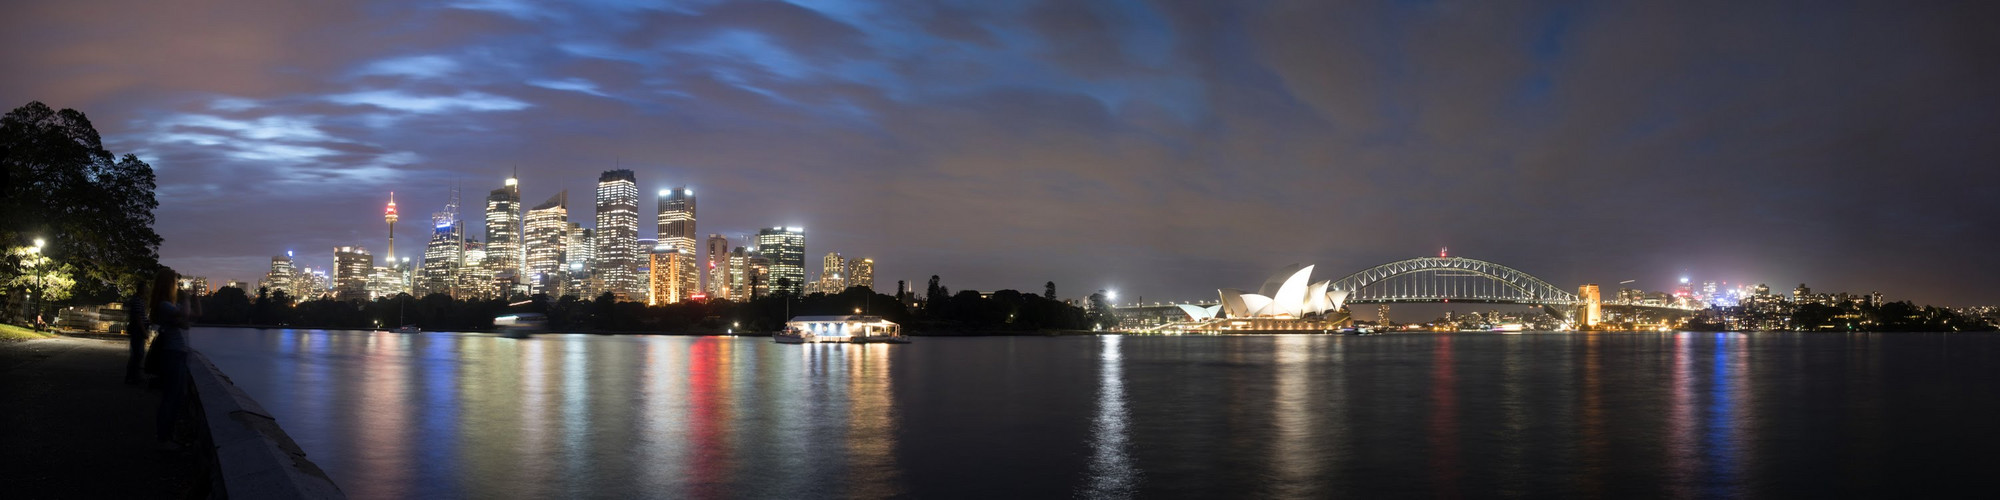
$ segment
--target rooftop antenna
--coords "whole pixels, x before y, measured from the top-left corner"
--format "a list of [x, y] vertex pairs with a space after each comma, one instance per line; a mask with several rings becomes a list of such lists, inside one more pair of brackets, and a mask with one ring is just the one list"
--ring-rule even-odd
[[1448, 258], [1448, 247], [1442, 247], [1439, 254], [1439, 258]]

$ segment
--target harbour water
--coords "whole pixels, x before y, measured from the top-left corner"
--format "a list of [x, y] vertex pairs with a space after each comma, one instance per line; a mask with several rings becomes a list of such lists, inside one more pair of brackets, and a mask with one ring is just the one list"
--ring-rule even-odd
[[2000, 336], [1989, 334], [1420, 334], [1373, 336], [921, 338], [909, 345], [780, 345], [753, 337], [542, 335], [522, 340], [477, 333], [401, 334], [363, 331], [195, 329], [192, 342], [266, 408], [345, 492], [359, 498], [655, 497], [661, 498], [968, 497], [1476, 497], [1499, 496], [1722, 497], [1943, 496], [1993, 492], [2000, 453]]

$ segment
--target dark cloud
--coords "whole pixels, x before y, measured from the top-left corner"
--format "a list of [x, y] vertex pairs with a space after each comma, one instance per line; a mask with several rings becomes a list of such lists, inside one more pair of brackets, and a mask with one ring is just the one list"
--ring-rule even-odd
[[161, 171], [163, 255], [169, 263], [223, 279], [250, 279], [285, 248], [326, 262], [331, 245], [381, 245], [380, 205], [392, 189], [407, 215], [435, 211], [456, 182], [472, 200], [518, 166], [528, 198], [587, 193], [598, 170], [633, 167], [645, 188], [689, 183], [703, 190], [702, 230], [733, 235], [772, 225], [807, 226], [811, 254], [832, 250], [878, 258], [882, 283], [941, 274], [954, 289], [1032, 288], [1050, 279], [1072, 293], [1114, 286], [1151, 299], [1200, 297], [1221, 286], [1248, 286], [1287, 262], [1319, 263], [1323, 277], [1448, 247], [1569, 284], [1637, 279], [1656, 289], [1675, 276], [1855, 290], [1950, 304], [2000, 303], [1984, 284], [2000, 277], [1975, 263], [1997, 243], [1986, 189], [1997, 181], [2000, 36], [2000, 9], [1982, 4], [1866, 2], [1819, 8], [1737, 2], [1286, 2], [598, 3], [587, 9], [527, 2], [278, 4], [251, 2], [79, 2], [9, 5], [0, 17], [0, 97], [17, 105], [33, 99], [89, 112], [115, 150], [138, 152]]

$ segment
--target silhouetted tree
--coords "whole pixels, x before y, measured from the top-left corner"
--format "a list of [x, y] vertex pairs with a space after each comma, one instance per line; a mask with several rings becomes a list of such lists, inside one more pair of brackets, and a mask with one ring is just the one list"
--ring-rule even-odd
[[[0, 178], [0, 239], [0, 245], [24, 245], [38, 236], [47, 242], [40, 253], [68, 266], [76, 287], [73, 295], [93, 301], [109, 301], [118, 296], [118, 287], [135, 285], [157, 266], [157, 249], [162, 239], [153, 231], [155, 176], [150, 166], [130, 153], [119, 159], [102, 146], [101, 138], [85, 115], [73, 109], [54, 110], [40, 102], [31, 102], [0, 117], [0, 163], [5, 165]], [[0, 260], [0, 279], [21, 273], [19, 259]]]
[[1042, 298], [1049, 300], [1057, 300], [1056, 291], [1056, 287], [1052, 280], [1045, 284], [1045, 290]]

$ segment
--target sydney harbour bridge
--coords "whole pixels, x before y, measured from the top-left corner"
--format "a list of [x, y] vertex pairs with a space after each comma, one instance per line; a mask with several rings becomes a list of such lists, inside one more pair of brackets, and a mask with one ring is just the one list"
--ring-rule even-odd
[[[1537, 306], [1556, 318], [1572, 317], [1580, 308], [1609, 307], [1687, 311], [1686, 307], [1624, 304], [1597, 296], [1584, 296], [1517, 269], [1489, 261], [1447, 255], [1441, 252], [1437, 257], [1421, 257], [1386, 263], [1357, 271], [1338, 279], [1310, 285], [1307, 300], [1322, 304], [1330, 302], [1333, 309], [1363, 304], [1442, 303], [1468, 303]], [[1153, 316], [1165, 321], [1189, 321], [1196, 322], [1259, 316], [1256, 312], [1230, 311], [1237, 290], [1224, 289], [1221, 302], [1121, 306], [1116, 309], [1123, 316]], [[1284, 302], [1282, 286], [1273, 286], [1287, 279], [1282, 275], [1273, 277], [1258, 294], [1242, 295], [1255, 298], [1251, 303]], [[1346, 315], [1328, 312], [1320, 317], [1344, 322]], [[1311, 267], [1289, 280], [1303, 284]], [[1581, 290], [1594, 293], [1594, 286], [1586, 285]]]

